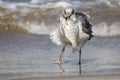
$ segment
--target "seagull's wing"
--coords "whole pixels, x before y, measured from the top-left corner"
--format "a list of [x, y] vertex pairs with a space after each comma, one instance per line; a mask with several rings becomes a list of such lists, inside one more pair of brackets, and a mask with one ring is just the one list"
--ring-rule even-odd
[[50, 40], [51, 38], [52, 42], [57, 43], [55, 44], [60, 45], [64, 43], [63, 41], [65, 37], [64, 34], [63, 24], [63, 20], [61, 16], [60, 19], [60, 23], [58, 27], [54, 30], [52, 32], [50, 35]]
[[82, 28], [83, 31], [88, 34], [92, 34], [92, 25], [89, 23], [88, 18], [86, 14], [82, 13], [78, 12], [80, 13], [76, 12], [75, 14], [78, 20], [81, 22]]

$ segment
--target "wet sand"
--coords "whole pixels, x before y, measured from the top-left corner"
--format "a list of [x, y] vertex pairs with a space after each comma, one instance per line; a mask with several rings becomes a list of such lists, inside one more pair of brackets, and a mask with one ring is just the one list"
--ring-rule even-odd
[[0, 33], [0, 79], [4, 80], [5, 79], [31, 80], [45, 80], [49, 79], [50, 80], [54, 80], [63, 78], [63, 80], [69, 80], [81, 78], [79, 79], [84, 80], [91, 80], [89, 79], [96, 80], [115, 80], [119, 79], [120, 69], [120, 53], [119, 55], [120, 49], [120, 37], [95, 37], [90, 41], [86, 44], [82, 50], [82, 75], [81, 77], [79, 73], [78, 56], [78, 52], [72, 55], [72, 51], [70, 46], [67, 46], [65, 53], [62, 59], [62, 64], [60, 65], [53, 64], [53, 63], [56, 59], [62, 47], [63, 46], [58, 46], [52, 43], [50, 40], [48, 35], [36, 35], [24, 33], [21, 33], [9, 32], [7, 33]]
[[119, 80], [120, 79], [120, 75], [101, 75], [97, 76], [69, 76], [55, 77], [49, 77], [35, 78], [30, 78], [20, 79], [16, 79], [19, 80]]

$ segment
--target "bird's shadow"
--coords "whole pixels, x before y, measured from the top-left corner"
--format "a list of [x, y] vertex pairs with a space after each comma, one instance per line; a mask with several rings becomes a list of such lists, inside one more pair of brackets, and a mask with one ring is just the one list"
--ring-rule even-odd
[[[79, 65], [79, 61], [78, 63], [77, 60], [66, 60], [62, 62], [64, 63], [62, 64], [68, 64], [75, 65]], [[96, 58], [93, 58], [89, 59], [82, 59], [81, 64], [84, 64], [96, 61]]]
[[82, 59], [82, 64], [90, 63], [96, 61], [96, 58], [93, 58], [89, 59]]

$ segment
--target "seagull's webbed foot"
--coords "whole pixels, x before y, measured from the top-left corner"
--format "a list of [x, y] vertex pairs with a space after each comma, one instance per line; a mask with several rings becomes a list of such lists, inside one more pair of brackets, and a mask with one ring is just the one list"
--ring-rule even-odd
[[53, 63], [57, 64], [61, 64], [61, 61], [59, 60], [57, 60]]

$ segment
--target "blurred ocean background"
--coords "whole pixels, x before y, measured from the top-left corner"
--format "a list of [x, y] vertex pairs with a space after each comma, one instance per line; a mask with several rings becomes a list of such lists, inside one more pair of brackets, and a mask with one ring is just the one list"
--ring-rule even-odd
[[93, 28], [94, 32], [95, 35], [106, 36], [120, 35], [120, 26], [119, 28], [120, 22], [120, 1], [118, 0], [0, 0], [0, 31], [6, 31], [10, 30], [17, 31], [21, 31], [36, 34], [49, 34], [52, 29], [58, 26], [59, 22], [59, 17], [61, 14], [64, 8], [69, 7], [74, 7], [78, 12], [82, 12], [86, 13], [91, 16], [90, 21], [94, 26]]
[[52, 43], [49, 38], [49, 34], [59, 25], [59, 17], [61, 14], [64, 8], [69, 7], [73, 7], [76, 11], [81, 12], [83, 12], [91, 16], [90, 17], [89, 21], [93, 26], [93, 33], [95, 36], [93, 39], [88, 42], [82, 50], [82, 75], [92, 75], [115, 74], [120, 74], [120, 19], [120, 0], [0, 0], [0, 79], [16, 79], [20, 78], [37, 77], [60, 76], [62, 76], [79, 75], [78, 54], [72, 54], [72, 51], [70, 46], [67, 47], [63, 58], [62, 59], [62, 64], [60, 65], [53, 64], [61, 50], [62, 46], [58, 46]]

